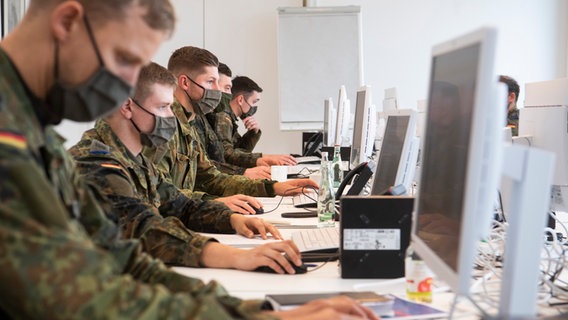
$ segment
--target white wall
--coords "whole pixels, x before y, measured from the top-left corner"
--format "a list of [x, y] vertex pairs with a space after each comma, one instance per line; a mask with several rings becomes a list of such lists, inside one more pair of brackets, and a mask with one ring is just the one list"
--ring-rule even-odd
[[[497, 72], [510, 75], [517, 79], [521, 85], [520, 102], [524, 97], [524, 83], [568, 76], [568, 2], [564, 0], [464, 0], [317, 0], [317, 6], [358, 5], [362, 6], [364, 61], [364, 81], [373, 87], [375, 102], [381, 102], [384, 88], [397, 87], [399, 100], [402, 106], [414, 108], [417, 100], [426, 98], [431, 46], [470, 31], [483, 25], [494, 25], [499, 31], [497, 62]], [[217, 55], [221, 61], [227, 63], [236, 75], [246, 75], [257, 81], [264, 90], [257, 117], [263, 128], [263, 136], [256, 149], [269, 153], [301, 151], [301, 134], [297, 132], [280, 132], [278, 121], [277, 44], [277, 8], [284, 6], [302, 6], [302, 0], [173, 0], [179, 20], [175, 36], [158, 51], [155, 61], [165, 65], [170, 53], [176, 48], [186, 45], [203, 46]], [[72, 140], [79, 138], [80, 134], [68, 128], [64, 134]], [[331, 88], [330, 95], [334, 95], [338, 88]]]

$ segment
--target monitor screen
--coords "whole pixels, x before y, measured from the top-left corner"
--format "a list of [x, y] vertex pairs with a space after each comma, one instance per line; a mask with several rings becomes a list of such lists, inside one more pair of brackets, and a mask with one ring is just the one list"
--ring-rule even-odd
[[348, 129], [350, 118], [350, 106], [349, 101], [347, 97], [345, 86], [342, 85], [339, 90], [338, 101], [336, 115], [335, 119], [336, 123], [335, 128], [335, 137], [334, 144], [342, 146], [348, 146]]
[[[373, 110], [371, 103], [371, 93], [370, 86], [364, 86], [359, 90], [357, 91], [354, 123], [351, 150], [351, 155], [350, 164], [354, 167], [367, 160], [368, 152], [372, 145], [368, 139], [372, 139], [374, 143], [374, 137], [370, 137], [369, 134], [371, 130], [371, 117], [377, 117], [372, 110]], [[376, 121], [374, 123], [376, 127]]]
[[324, 101], [324, 128], [323, 130], [324, 138], [323, 142], [325, 146], [333, 146], [335, 143], [336, 120], [337, 114], [337, 110], [333, 103], [332, 98], [330, 97]]
[[497, 188], [494, 168], [501, 167], [494, 156], [502, 145], [501, 124], [497, 123], [494, 116], [497, 79], [493, 71], [496, 31], [486, 28], [434, 47], [432, 59], [425, 132], [423, 137], [421, 173], [415, 210], [416, 216], [413, 238], [417, 251], [438, 276], [452, 287], [456, 293], [468, 293], [475, 254], [480, 235], [485, 221], [492, 213], [492, 207]]
[[377, 161], [377, 165], [371, 191], [371, 195], [380, 195], [388, 188], [395, 185], [397, 181], [397, 175], [403, 152], [404, 145], [407, 138], [407, 134], [410, 123], [411, 115], [393, 115], [388, 115], [387, 119], [381, 149]]

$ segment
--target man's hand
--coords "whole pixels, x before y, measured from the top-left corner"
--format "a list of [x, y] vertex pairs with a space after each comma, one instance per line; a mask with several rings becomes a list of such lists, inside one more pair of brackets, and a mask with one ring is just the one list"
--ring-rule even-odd
[[243, 120], [243, 122], [247, 130], [249, 131], [253, 130], [256, 133], [258, 133], [260, 129], [260, 127], [257, 121], [253, 116], [249, 116]]
[[246, 217], [242, 215], [238, 214], [232, 214], [230, 217], [230, 221], [231, 225], [235, 231], [239, 234], [244, 236], [248, 238], [252, 238], [255, 234], [259, 234], [264, 240], [268, 239], [267, 233], [270, 233], [274, 239], [283, 239], [280, 233], [277, 228], [273, 225], [259, 218]]
[[297, 163], [294, 157], [287, 155], [283, 154], [285, 155], [263, 155], [261, 158], [257, 159], [257, 166], [264, 165], [264, 166], [281, 165], [296, 165]]
[[[295, 272], [291, 264], [292, 262], [299, 267], [302, 263], [299, 250], [292, 240], [285, 240], [283, 241], [268, 243], [249, 250], [244, 250], [235, 257], [235, 268], [241, 270], [253, 270], [262, 266], [268, 266], [280, 274], [288, 273], [293, 274]], [[290, 258], [288, 260], [283, 254], [285, 254]]]
[[271, 172], [270, 167], [264, 166], [256, 166], [258, 167], [250, 168], [246, 169], [243, 175], [251, 179], [271, 179]]
[[253, 207], [258, 208], [262, 208], [262, 205], [256, 198], [240, 194], [231, 196], [217, 198], [213, 201], [218, 201], [223, 203], [233, 211], [239, 213], [247, 215], [252, 214], [257, 214]]
[[363, 306], [354, 300], [345, 296], [337, 296], [332, 298], [314, 300], [292, 310], [276, 312], [269, 312], [272, 314], [283, 320], [292, 319], [296, 320], [341, 319], [365, 319], [378, 320], [379, 318], [368, 308]]
[[278, 182], [274, 184], [274, 190], [276, 195], [285, 196], [291, 196], [302, 193], [304, 188], [306, 188], [310, 190], [315, 188], [315, 190], [319, 188], [318, 184], [314, 181], [310, 179], [294, 179], [284, 182]]

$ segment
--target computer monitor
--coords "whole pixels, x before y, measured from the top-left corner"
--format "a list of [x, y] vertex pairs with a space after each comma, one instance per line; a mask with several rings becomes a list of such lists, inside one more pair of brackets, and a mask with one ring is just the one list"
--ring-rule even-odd
[[348, 134], [349, 130], [350, 114], [350, 102], [347, 97], [345, 86], [342, 85], [339, 90], [339, 93], [337, 109], [336, 125], [335, 134], [335, 139], [334, 144], [337, 144], [341, 146], [349, 146], [349, 142], [350, 143]]
[[416, 120], [416, 112], [407, 108], [406, 110], [397, 110], [385, 112], [386, 118], [386, 124], [383, 136], [382, 143], [376, 162], [377, 162], [372, 184], [371, 195], [380, 195], [391, 186], [402, 185], [406, 188], [407, 192], [410, 190], [415, 171], [418, 149], [418, 140], [415, 136]]
[[323, 142], [325, 146], [333, 146], [335, 143], [336, 119], [337, 115], [337, 108], [333, 105], [333, 101], [331, 97], [330, 97], [324, 101], [324, 123], [323, 138]]
[[371, 90], [371, 86], [363, 86], [357, 91], [356, 102], [355, 117], [353, 129], [353, 137], [351, 147], [351, 157], [350, 161], [352, 168], [367, 160], [372, 154], [374, 144], [376, 128], [376, 108], [372, 103]]
[[563, 78], [539, 82], [527, 83], [525, 87], [525, 106], [520, 109], [519, 124], [519, 136], [516, 140], [523, 142], [530, 138], [531, 142], [530, 146], [553, 152], [556, 157], [552, 193], [551, 210], [564, 212], [568, 211], [568, 89], [568, 78]]
[[482, 234], [488, 232], [501, 169], [500, 154], [502, 147], [502, 128], [504, 117], [494, 111], [500, 109], [501, 105], [496, 105], [497, 77], [494, 72], [494, 61], [496, 42], [496, 29], [484, 28], [433, 47], [427, 107], [425, 132], [422, 138], [422, 152], [421, 175], [415, 207], [415, 217], [412, 238], [415, 250], [438, 277], [445, 282], [459, 295], [468, 295], [476, 250]]

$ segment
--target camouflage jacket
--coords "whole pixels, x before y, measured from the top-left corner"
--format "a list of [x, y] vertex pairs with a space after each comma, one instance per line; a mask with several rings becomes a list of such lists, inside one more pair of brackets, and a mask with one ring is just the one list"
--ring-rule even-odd
[[223, 203], [191, 199], [180, 193], [176, 187], [166, 181], [152, 162], [142, 155], [135, 157], [126, 148], [105, 121], [97, 120], [95, 128], [85, 132], [81, 140], [69, 150], [77, 162], [78, 171], [90, 182], [95, 185], [112, 201], [114, 210], [118, 212], [117, 218], [126, 238], [140, 238], [146, 251], [168, 264], [199, 267], [199, 259], [203, 248], [209, 239], [194, 233], [186, 228], [206, 232], [233, 232], [229, 219], [231, 212]]
[[224, 110], [210, 114], [208, 118], [210, 123], [222, 144], [224, 151], [224, 158], [226, 162], [239, 166], [247, 168], [255, 167], [258, 159], [262, 157], [262, 153], [252, 153], [252, 151], [259, 140], [261, 135], [261, 131], [255, 132], [251, 130], [246, 132], [244, 136], [241, 136], [238, 131], [238, 125], [237, 118], [229, 106], [225, 106]]
[[512, 131], [512, 135], [514, 136], [518, 136], [519, 116], [519, 109], [515, 107], [515, 108], [509, 111], [508, 110], [507, 119], [507, 127], [510, 127]]
[[163, 263], [141, 252], [138, 240], [120, 240], [120, 232], [114, 223], [107, 219], [99, 202], [104, 200], [97, 190], [84, 183], [75, 172], [73, 160], [64, 149], [60, 136], [44, 121], [46, 106], [31, 94], [4, 52], [0, 48], [0, 253], [0, 282], [3, 288], [0, 292], [0, 314], [14, 318], [30, 319], [52, 317], [64, 318], [163, 319], [185, 319], [189, 318], [232, 319], [239, 317], [252, 319], [263, 318], [258, 301], [243, 301], [227, 295], [226, 291], [215, 282], [205, 285], [200, 280], [182, 276], [166, 268]]
[[171, 179], [172, 184], [181, 189], [182, 192], [195, 198], [202, 196], [209, 198], [203, 192], [217, 196], [230, 196], [238, 193], [261, 197], [274, 196], [274, 181], [255, 179], [250, 179], [240, 175], [231, 175], [220, 172], [210, 161], [203, 149], [189, 115], [181, 104], [177, 101], [171, 106], [178, 123], [178, 129], [173, 137], [166, 146], [152, 149], [145, 148], [144, 153]]
[[[243, 175], [247, 167], [242, 167], [237, 165], [231, 164], [226, 161], [224, 157], [224, 151], [223, 146], [216, 133], [211, 126], [205, 115], [204, 115], [199, 111], [195, 113], [193, 121], [189, 122], [189, 125], [193, 126], [199, 142], [205, 150], [210, 160], [222, 173]], [[198, 108], [194, 108], [196, 111]]]

